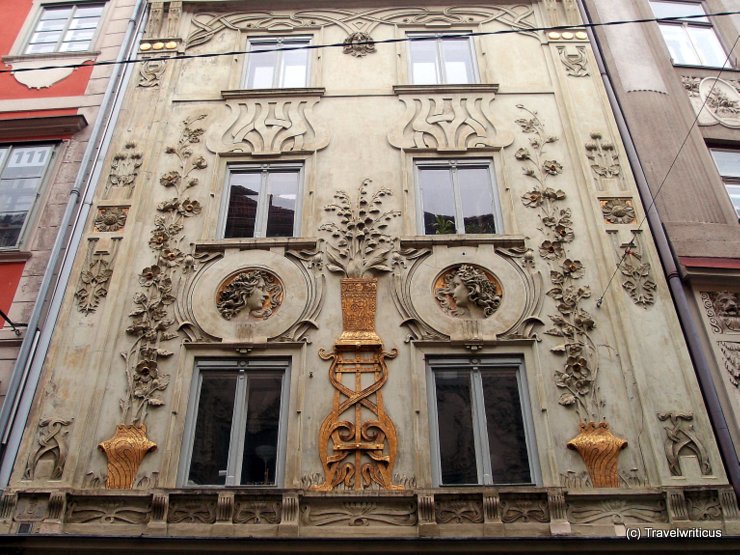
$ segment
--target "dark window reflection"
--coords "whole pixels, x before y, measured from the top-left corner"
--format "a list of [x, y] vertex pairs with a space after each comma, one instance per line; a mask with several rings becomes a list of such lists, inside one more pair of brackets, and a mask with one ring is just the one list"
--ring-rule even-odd
[[247, 420], [245, 434], [241, 485], [274, 485], [279, 425], [281, 383], [281, 377], [261, 377], [250, 379], [247, 403]]
[[469, 372], [441, 372], [436, 374], [436, 388], [442, 480], [442, 484], [478, 484], [471, 408], [471, 393]]

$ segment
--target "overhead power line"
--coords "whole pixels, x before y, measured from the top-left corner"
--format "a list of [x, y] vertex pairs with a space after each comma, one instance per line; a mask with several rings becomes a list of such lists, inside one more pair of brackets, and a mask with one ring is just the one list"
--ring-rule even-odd
[[[672, 22], [711, 17], [718, 17], [740, 15], [740, 10], [695, 15], [655, 18], [649, 18], [611, 21], [596, 23], [586, 23], [578, 25], [566, 25], [543, 27], [508, 29], [494, 31], [438, 33], [432, 35], [416, 36], [410, 36], [378, 40], [358, 41], [351, 43], [355, 45], [376, 45], [435, 40], [439, 38], [459, 38], [483, 36], [491, 36], [523, 33], [565, 31], [575, 31], [586, 28], [594, 28], [630, 24]], [[228, 52], [155, 56], [149, 56], [145, 58], [132, 58], [125, 60], [100, 61], [46, 66], [32, 68], [0, 69], [0, 74], [30, 71], [37, 71], [59, 69], [76, 69], [82, 67], [92, 67], [121, 64], [130, 64], [149, 61], [181, 60], [218, 57], [281, 51], [310, 50], [317, 50], [329, 48], [344, 48], [345, 42], [337, 43], [313, 44], [264, 49], [244, 50], [237, 50]]]

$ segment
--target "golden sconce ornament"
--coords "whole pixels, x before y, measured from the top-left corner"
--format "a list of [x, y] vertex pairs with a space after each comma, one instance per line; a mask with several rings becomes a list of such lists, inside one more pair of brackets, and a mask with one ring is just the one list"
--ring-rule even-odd
[[128, 489], [132, 487], [140, 465], [144, 457], [149, 452], [157, 449], [157, 445], [148, 439], [146, 432], [146, 426], [142, 424], [136, 425], [118, 424], [114, 436], [97, 446], [104, 452], [108, 460], [108, 473], [106, 484], [106, 489]]
[[627, 441], [614, 435], [609, 428], [609, 424], [605, 422], [583, 422], [579, 425], [580, 433], [567, 443], [567, 447], [578, 452], [587, 468], [589, 474], [591, 478], [593, 487], [619, 487], [618, 460], [619, 452], [627, 446]]

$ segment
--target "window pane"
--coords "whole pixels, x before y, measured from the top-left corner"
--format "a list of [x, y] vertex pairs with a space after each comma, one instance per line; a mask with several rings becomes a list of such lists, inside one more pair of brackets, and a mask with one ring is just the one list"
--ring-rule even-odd
[[84, 41], [80, 42], [64, 42], [60, 45], [59, 52], [67, 52], [82, 51], [86, 50], [89, 46], [90, 42], [88, 41]]
[[[247, 88], [274, 88], [275, 69], [279, 55], [273, 51], [268, 52], [250, 53], [248, 59], [248, 64], [246, 84]], [[252, 44], [251, 50], [260, 50], [274, 47], [274, 45], [260, 44]]]
[[494, 484], [511, 483], [531, 483], [531, 478], [516, 374], [516, 370], [487, 372], [482, 373], [483, 392], [491, 464]]
[[409, 41], [409, 49], [411, 61], [411, 79], [413, 84], [421, 85], [430, 84], [437, 84], [441, 83], [441, 79], [438, 73], [437, 44], [437, 40]]
[[720, 67], [727, 61], [727, 57], [713, 29], [704, 27], [696, 27], [688, 26], [687, 30], [695, 48], [698, 52], [702, 64], [707, 66]]
[[493, 200], [490, 175], [488, 168], [460, 168], [457, 173], [463, 212], [465, 233], [496, 233], [493, 211]]
[[473, 68], [473, 62], [471, 58], [471, 51], [469, 39], [444, 39], [441, 43], [444, 59], [444, 63], [445, 83], [456, 84], [473, 83], [475, 79]]
[[257, 172], [250, 173], [232, 173], [230, 180], [230, 195], [224, 237], [254, 237], [255, 223], [260, 188], [261, 174]]
[[81, 18], [98, 17], [102, 15], [103, 9], [103, 5], [95, 5], [85, 6], [85, 5], [78, 7], [74, 15], [76, 19], [77, 18]]
[[64, 37], [64, 42], [79, 41], [87, 41], [88, 44], [94, 35], [95, 29], [80, 29], [76, 30], [71, 30], [66, 33]]
[[[663, 2], [655, 1], [650, 4], [656, 18], [679, 17], [694, 15], [701, 15], [705, 13], [702, 7], [696, 3], [674, 2]], [[708, 22], [707, 17], [701, 18], [693, 18], [688, 21], [695, 21]]]
[[[281, 86], [286, 88], [295, 87], [305, 87], [307, 84], [307, 76], [308, 54], [308, 50], [293, 50], [282, 52], [284, 68], [284, 72]], [[288, 42], [285, 46], [295, 47], [308, 44], [309, 43]]]
[[237, 376], [210, 376], [204, 373], [202, 380], [190, 468], [188, 479], [191, 485], [225, 485], [226, 479]]
[[280, 410], [280, 402], [282, 378], [276, 375], [275, 377], [249, 377], [248, 382], [247, 416], [245, 434], [241, 481], [241, 485], [273, 485], [277, 482], [275, 476]]
[[46, 21], [41, 19], [34, 30], [38, 32], [47, 31], [58, 31], [63, 30], [64, 26], [65, 20], [50, 20]]
[[460, 484], [478, 484], [472, 416], [471, 390], [469, 372], [439, 372], [435, 374], [436, 384], [436, 394], [442, 483], [447, 485]]
[[44, 8], [43, 12], [40, 19], [43, 20], [49, 20], [60, 19], [65, 20], [70, 18], [72, 14], [74, 7], [69, 5], [68, 7], [52, 8]]
[[737, 213], [738, 219], [740, 219], [740, 185], [726, 185], [726, 188], [731, 201]]
[[455, 209], [455, 201], [453, 191], [451, 169], [446, 168], [419, 168], [419, 175], [421, 187], [424, 224], [424, 234], [456, 234]]
[[268, 217], [266, 229], [266, 237], [290, 237], [294, 235], [294, 225], [298, 186], [299, 172], [277, 172], [269, 174], [268, 183]]
[[664, 24], [666, 25], [659, 25], [674, 64], [701, 65], [701, 62], [694, 50], [692, 46], [688, 35], [682, 26]]
[[740, 151], [710, 150], [713, 156], [718, 169], [721, 176], [726, 177], [733, 177], [740, 178]]

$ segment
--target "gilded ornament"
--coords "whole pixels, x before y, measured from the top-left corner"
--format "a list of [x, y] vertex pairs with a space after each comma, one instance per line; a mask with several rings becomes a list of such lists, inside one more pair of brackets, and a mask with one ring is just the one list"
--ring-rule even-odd
[[131, 489], [139, 467], [146, 454], [156, 449], [157, 445], [146, 437], [146, 428], [144, 424], [133, 425], [119, 424], [113, 437], [100, 443], [98, 447], [105, 453], [108, 460], [108, 475], [106, 482], [106, 489]]
[[567, 447], [578, 452], [585, 464], [594, 487], [619, 487], [618, 457], [619, 451], [627, 447], [627, 441], [612, 434], [606, 422], [591, 422], [579, 423], [580, 433], [567, 443]]

